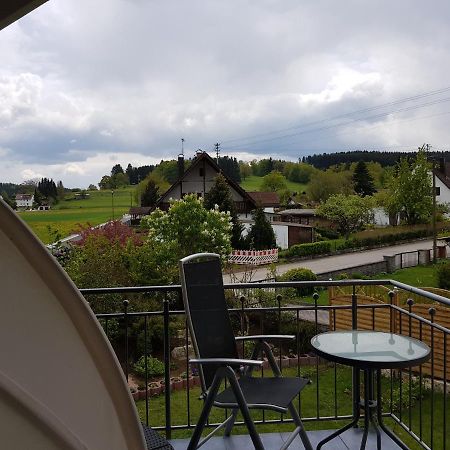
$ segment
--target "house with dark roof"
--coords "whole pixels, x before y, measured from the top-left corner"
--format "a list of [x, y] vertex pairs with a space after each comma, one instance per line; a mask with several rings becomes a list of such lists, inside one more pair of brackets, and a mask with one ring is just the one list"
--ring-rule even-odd
[[265, 210], [265, 212], [271, 212], [273, 213], [275, 209], [280, 207], [280, 200], [279, 196], [277, 192], [265, 192], [251, 191], [253, 192], [248, 192], [249, 196], [254, 199], [257, 205]]
[[433, 172], [435, 176], [436, 184], [436, 199], [438, 203], [446, 204], [450, 204], [450, 162], [448, 162], [443, 158], [441, 158], [438, 165], [435, 168]]
[[229, 186], [239, 217], [247, 217], [257, 206], [255, 200], [238, 184], [225, 175], [216, 163], [206, 152], [198, 151], [194, 159], [188, 169], [184, 170], [184, 156], [179, 154], [178, 163], [179, 176], [177, 181], [161, 196], [156, 205], [156, 207], [167, 211], [170, 205], [170, 200], [178, 200], [189, 194], [195, 194], [199, 197], [204, 197], [215, 183], [215, 179], [220, 172], [225, 178]]
[[21, 210], [25, 210], [32, 209], [34, 200], [34, 195], [32, 194], [18, 194], [15, 196], [16, 206], [17, 204], [17, 209]]

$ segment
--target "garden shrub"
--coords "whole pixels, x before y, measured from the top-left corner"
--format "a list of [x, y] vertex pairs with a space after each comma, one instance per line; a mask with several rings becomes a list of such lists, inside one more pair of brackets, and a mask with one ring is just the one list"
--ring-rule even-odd
[[332, 229], [328, 228], [323, 228], [317, 227], [316, 229], [315, 227], [316, 237], [318, 233], [322, 238], [329, 239], [338, 239], [340, 236], [338, 232]]
[[437, 267], [436, 272], [438, 284], [438, 287], [442, 289], [450, 290], [450, 263], [445, 263], [443, 264], [439, 264]]
[[[288, 349], [290, 353], [297, 354], [306, 354], [310, 352], [312, 348], [310, 343], [312, 338], [316, 335], [318, 331], [315, 324], [316, 323], [304, 321], [299, 322], [298, 326], [292, 315], [294, 313], [286, 313], [282, 314], [280, 330], [281, 334], [294, 335], [298, 338], [288, 342]], [[296, 344], [298, 339], [298, 345]]]
[[[147, 373], [148, 377], [160, 376], [164, 374], [164, 363], [158, 359], [151, 356], [147, 356]], [[135, 373], [140, 376], [145, 377], [145, 356], [143, 356], [134, 364], [133, 368]]]
[[337, 245], [337, 250], [342, 250], [355, 248], [379, 246], [379, 245], [396, 243], [399, 241], [420, 238], [429, 236], [433, 233], [429, 230], [425, 229], [421, 229], [419, 230], [415, 230], [403, 231], [398, 233], [386, 234], [374, 236], [358, 238], [354, 237], [346, 240], [342, 242]]
[[326, 254], [331, 252], [331, 243], [328, 241], [322, 241], [306, 244], [298, 244], [294, 245], [290, 248], [288, 252], [288, 256], [293, 257], [299, 257]]
[[[317, 277], [314, 272], [309, 269], [303, 268], [296, 268], [288, 271], [284, 274], [278, 277], [277, 281], [316, 281]], [[314, 291], [314, 286], [303, 286], [296, 288], [289, 288], [284, 291], [284, 296], [292, 296], [292, 294], [299, 296], [304, 296], [311, 295]]]

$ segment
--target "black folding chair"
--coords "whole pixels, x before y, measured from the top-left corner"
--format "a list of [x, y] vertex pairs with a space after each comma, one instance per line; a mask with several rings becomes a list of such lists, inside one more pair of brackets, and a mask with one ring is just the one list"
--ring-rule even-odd
[[[239, 410], [256, 450], [264, 450], [263, 445], [250, 415], [249, 409], [264, 409], [285, 413], [290, 412], [296, 427], [280, 450], [286, 450], [298, 434], [306, 450], [312, 450], [311, 444], [305, 431], [299, 415], [293, 404], [293, 400], [307, 384], [308, 380], [301, 378], [283, 378], [269, 345], [269, 341], [295, 338], [295, 336], [266, 335], [234, 337], [226, 303], [219, 255], [207, 253], [200, 253], [183, 258], [180, 262], [180, 270], [183, 300], [196, 358], [189, 361], [199, 365], [199, 372], [204, 401], [204, 406], [187, 450], [195, 450], [212, 437], [215, 432], [223, 428], [226, 436], [230, 435]], [[200, 442], [200, 439], [212, 406], [232, 409], [231, 415]], [[261, 366], [263, 362], [257, 359], [262, 353], [266, 355], [275, 377], [252, 377], [252, 368]], [[235, 342], [253, 339], [256, 343], [250, 359], [239, 359]], [[230, 386], [219, 393], [219, 388], [224, 380], [228, 380]], [[240, 372], [239, 378], [235, 372]]]

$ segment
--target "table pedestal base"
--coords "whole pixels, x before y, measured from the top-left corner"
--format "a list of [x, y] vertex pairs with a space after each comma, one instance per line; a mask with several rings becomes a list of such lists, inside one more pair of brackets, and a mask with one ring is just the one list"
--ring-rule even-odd
[[[381, 450], [381, 435], [380, 428], [387, 435], [401, 448], [405, 450], [409, 450], [407, 446], [401, 442], [395, 434], [387, 428], [383, 421], [382, 413], [381, 390], [381, 370], [376, 370], [368, 369], [364, 371], [364, 401], [358, 400], [358, 407], [355, 409], [356, 413], [352, 421], [343, 427], [337, 430], [326, 438], [319, 442], [316, 448], [320, 450], [323, 445], [335, 438], [347, 430], [353, 427], [357, 427], [361, 416], [361, 409], [364, 409], [364, 430], [360, 448], [361, 450], [365, 449], [370, 425], [371, 423], [375, 430], [377, 438], [377, 450]], [[377, 384], [376, 395], [376, 401], [374, 398], [374, 385], [373, 387], [374, 371], [376, 374], [376, 380]]]

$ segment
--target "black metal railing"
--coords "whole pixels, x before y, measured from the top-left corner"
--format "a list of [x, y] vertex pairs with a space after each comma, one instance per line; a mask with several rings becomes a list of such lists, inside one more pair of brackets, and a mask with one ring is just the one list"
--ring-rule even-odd
[[[448, 393], [447, 382], [450, 375], [447, 368], [449, 329], [445, 310], [450, 307], [450, 299], [392, 280], [332, 280], [308, 282], [244, 283], [224, 285], [232, 306], [229, 310], [237, 333], [263, 334], [270, 331], [285, 332], [287, 327], [297, 338], [293, 348], [276, 347], [281, 368], [297, 375], [307, 375], [312, 379], [314, 392], [307, 405], [298, 397], [298, 406], [304, 422], [331, 421], [335, 422], [351, 418], [354, 414], [351, 397], [359, 396], [359, 372], [315, 358], [309, 358], [307, 362], [314, 364], [305, 366], [305, 334], [317, 333], [326, 328], [368, 329], [389, 331], [416, 337], [428, 343], [432, 351], [431, 361], [417, 368], [385, 371], [383, 385], [383, 415], [391, 420], [401, 437], [426, 449], [448, 449]], [[81, 291], [96, 312], [95, 302], [100, 298], [109, 297], [109, 312], [104, 311], [96, 314], [114, 348], [127, 378], [138, 355], [157, 354], [164, 362], [163, 378], [165, 389], [161, 397], [152, 397], [149, 389], [148, 362], [146, 357], [144, 375], [145, 397], [137, 404], [142, 420], [157, 429], [164, 430], [168, 438], [175, 431], [193, 428], [201, 403], [198, 399], [198, 388], [192, 386], [194, 379], [189, 379], [192, 369], [189, 365], [189, 338], [181, 298], [181, 286], [176, 285], [117, 288], [85, 289]], [[183, 366], [187, 376], [185, 393], [171, 393], [171, 352], [175, 342], [184, 349]], [[332, 287], [348, 294], [348, 304], [325, 304], [323, 290]], [[288, 423], [291, 419], [269, 413], [263, 413], [254, 421], [261, 424]], [[367, 302], [368, 295], [363, 292], [384, 285], [386, 294], [384, 302]], [[315, 293], [297, 300], [291, 294], [305, 288], [313, 288]], [[149, 341], [150, 332], [159, 343], [159, 347]], [[146, 310], [145, 301], [152, 302], [152, 310]], [[262, 367], [261, 377], [269, 370]], [[296, 357], [286, 358], [289, 351]], [[399, 297], [408, 299], [404, 302], [397, 301]], [[241, 352], [247, 351], [243, 342]], [[175, 410], [171, 400], [176, 400]], [[364, 297], [365, 304], [358, 302]], [[155, 329], [162, 331], [155, 335]]]

